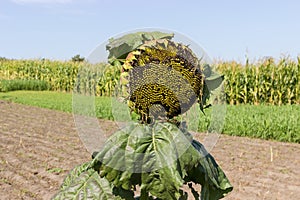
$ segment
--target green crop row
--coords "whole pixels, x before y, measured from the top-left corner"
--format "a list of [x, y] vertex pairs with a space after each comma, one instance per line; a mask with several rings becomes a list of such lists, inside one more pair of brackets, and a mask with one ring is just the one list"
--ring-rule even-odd
[[217, 68], [221, 73], [225, 75], [225, 90], [227, 102], [231, 104], [269, 104], [273, 105], [290, 104], [300, 104], [300, 57], [298, 57], [297, 62], [287, 58], [282, 58], [279, 62], [275, 62], [274, 59], [270, 58], [253, 63], [246, 62], [245, 66], [236, 62], [220, 62], [217, 64]]
[[[239, 104], [269, 104], [273, 105], [290, 104], [300, 104], [300, 56], [297, 61], [286, 58], [282, 58], [278, 63], [271, 59], [267, 59], [254, 63], [249, 63], [243, 64], [236, 62], [218, 62], [215, 64], [218, 71], [225, 75], [225, 90], [227, 102], [232, 105]], [[120, 67], [112, 66], [104, 63], [91, 65], [85, 62], [69, 62], [42, 60], [0, 60], [0, 80], [39, 80], [47, 83], [49, 90], [56, 91], [63, 91], [67, 92], [74, 91], [79, 93], [94, 94], [97, 96], [111, 96], [115, 91], [115, 85], [119, 83], [120, 73]]]

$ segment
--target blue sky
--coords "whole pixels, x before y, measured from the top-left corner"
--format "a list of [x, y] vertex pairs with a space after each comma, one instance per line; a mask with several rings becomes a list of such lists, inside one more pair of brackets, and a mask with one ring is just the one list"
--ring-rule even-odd
[[300, 1], [296, 0], [251, 0], [246, 1], [238, 0], [202, 0], [186, 1], [153, 0], [149, 1], [135, 0], [120, 1], [114, 0], [1, 0], [0, 5], [0, 57], [15, 58], [45, 58], [66, 60], [77, 54], [87, 57], [94, 48], [111, 37], [117, 34], [139, 28], [160, 28], [174, 30], [187, 36], [202, 47], [212, 59], [235, 60], [244, 61], [246, 55], [251, 59], [258, 59], [268, 55], [278, 58], [286, 54], [295, 59], [300, 53]]

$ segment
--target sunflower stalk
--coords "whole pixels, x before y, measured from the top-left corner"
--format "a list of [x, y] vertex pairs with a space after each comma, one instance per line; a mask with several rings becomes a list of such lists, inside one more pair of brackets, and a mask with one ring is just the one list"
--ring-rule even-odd
[[[148, 199], [169, 200], [188, 199], [188, 193], [181, 189], [183, 185], [189, 185], [196, 200], [200, 196], [201, 200], [214, 200], [222, 198], [233, 189], [229, 181], [212, 156], [207, 152], [202, 144], [192, 138], [184, 122], [179, 122], [175, 119], [189, 110], [193, 104], [198, 103], [202, 111], [212, 89], [218, 87], [223, 80], [223, 76], [215, 76], [210, 67], [202, 65], [197, 57], [188, 46], [172, 41], [173, 34], [154, 32], [140, 32], [135, 34], [129, 34], [115, 40], [111, 40], [107, 47], [110, 53], [108, 59], [111, 65], [117, 64], [117, 69], [121, 66], [120, 80], [121, 84], [120, 95], [127, 100], [127, 105], [131, 111], [140, 115], [140, 119], [119, 130], [109, 138], [100, 152], [94, 152], [91, 161], [86, 165], [76, 168], [67, 178], [56, 199], [73, 199], [74, 189], [77, 194], [76, 198], [86, 199], [96, 190], [99, 194], [93, 195], [100, 199], [119, 199], [130, 200], [137, 199], [144, 200]], [[192, 186], [190, 182], [202, 185], [201, 194]], [[135, 198], [134, 193], [138, 185], [140, 189], [140, 196]]]

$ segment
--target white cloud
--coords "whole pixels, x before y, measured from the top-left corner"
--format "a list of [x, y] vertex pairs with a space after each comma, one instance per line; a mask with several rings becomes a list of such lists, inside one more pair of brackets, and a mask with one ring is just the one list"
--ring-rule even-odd
[[74, 2], [74, 0], [11, 0], [15, 3], [20, 4], [64, 4]]

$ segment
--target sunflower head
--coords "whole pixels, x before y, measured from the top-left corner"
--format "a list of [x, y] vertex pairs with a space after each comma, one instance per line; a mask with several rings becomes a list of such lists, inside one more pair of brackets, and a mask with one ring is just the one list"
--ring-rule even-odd
[[168, 39], [159, 39], [145, 42], [144, 44], [128, 54], [124, 63], [121, 76], [121, 80], [125, 86], [125, 94], [127, 98], [130, 109], [140, 115], [142, 123], [148, 123], [154, 119], [171, 119], [187, 111], [197, 100], [201, 103], [203, 84], [204, 86], [204, 77], [197, 58], [189, 47], [179, 43], [174, 42]]

